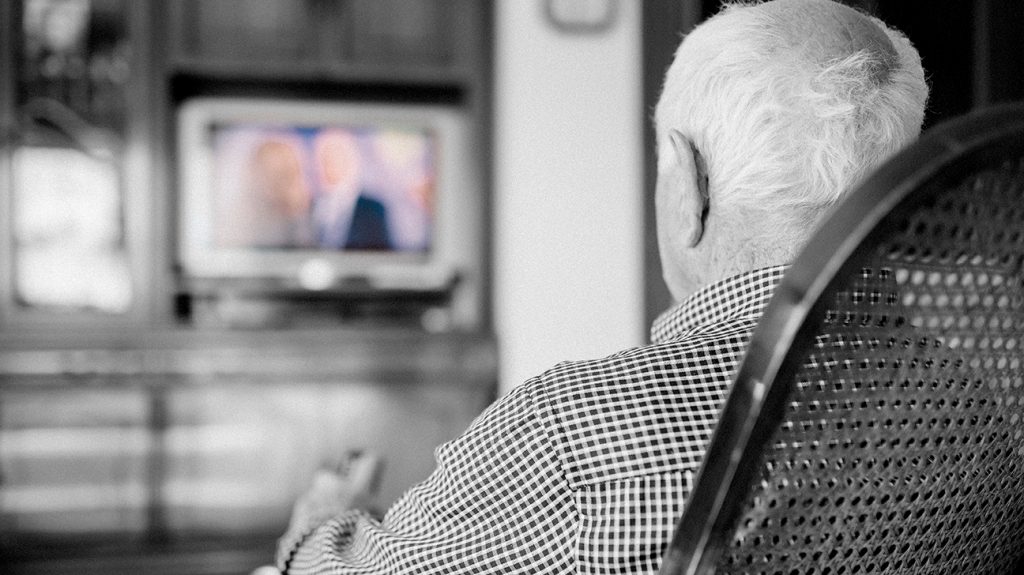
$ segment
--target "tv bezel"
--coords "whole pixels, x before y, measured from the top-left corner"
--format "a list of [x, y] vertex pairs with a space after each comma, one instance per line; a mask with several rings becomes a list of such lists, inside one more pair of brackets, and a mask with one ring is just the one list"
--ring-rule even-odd
[[[236, 282], [241, 281], [262, 282], [284, 288], [332, 289], [356, 278], [360, 285], [385, 290], [440, 290], [472, 271], [478, 258], [479, 186], [472, 154], [471, 137], [464, 112], [453, 106], [421, 104], [392, 104], [321, 100], [295, 100], [248, 98], [197, 98], [184, 102], [177, 111], [179, 179], [178, 260], [184, 280]], [[285, 248], [277, 249], [220, 247], [207, 240], [214, 216], [213, 190], [213, 127], [227, 124], [252, 124], [287, 127], [342, 126], [429, 130], [437, 140], [437, 173], [431, 243], [426, 252], [386, 252]], [[320, 274], [329, 269], [331, 282], [320, 282], [312, 288], [303, 281], [303, 273], [314, 266]]]

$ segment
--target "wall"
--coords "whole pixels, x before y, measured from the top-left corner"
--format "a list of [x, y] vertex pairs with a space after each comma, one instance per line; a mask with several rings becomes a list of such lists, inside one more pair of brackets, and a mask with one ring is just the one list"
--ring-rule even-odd
[[498, 0], [496, 7], [494, 260], [495, 320], [500, 348], [500, 379], [503, 392], [562, 360], [597, 357], [644, 342], [647, 328], [643, 320], [642, 133], [643, 125], [640, 2], [618, 0], [616, 18], [610, 29], [596, 34], [563, 33], [546, 21], [543, 1]]

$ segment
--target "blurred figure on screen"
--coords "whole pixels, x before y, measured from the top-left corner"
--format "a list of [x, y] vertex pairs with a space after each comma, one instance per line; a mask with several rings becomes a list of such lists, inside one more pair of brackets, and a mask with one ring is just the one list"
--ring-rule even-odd
[[362, 186], [362, 167], [358, 144], [354, 136], [343, 130], [322, 130], [313, 141], [316, 169], [320, 187], [313, 208], [313, 216], [317, 243], [320, 247], [353, 250], [386, 250], [392, 248], [387, 211], [382, 203], [368, 196]]
[[404, 250], [415, 251], [424, 251], [430, 248], [432, 226], [434, 221], [435, 179], [432, 136], [425, 131], [381, 130], [368, 142], [376, 178], [375, 189], [379, 189], [387, 194], [393, 244]]
[[300, 151], [296, 143], [278, 139], [268, 139], [256, 145], [245, 167], [245, 187], [238, 202], [231, 208], [231, 213], [222, 214], [221, 220], [230, 224], [222, 227], [222, 243], [229, 246], [260, 247], [302, 247], [311, 245], [313, 238], [310, 230], [309, 215], [311, 195], [303, 170]]

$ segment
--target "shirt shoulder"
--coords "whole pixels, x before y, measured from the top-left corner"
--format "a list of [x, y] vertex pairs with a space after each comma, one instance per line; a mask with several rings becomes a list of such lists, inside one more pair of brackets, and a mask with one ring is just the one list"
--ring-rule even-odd
[[529, 383], [539, 419], [546, 429], [571, 488], [661, 473], [697, 470], [736, 369], [756, 322], [756, 318], [740, 317], [725, 321], [680, 339], [630, 349], [601, 359], [560, 363]]

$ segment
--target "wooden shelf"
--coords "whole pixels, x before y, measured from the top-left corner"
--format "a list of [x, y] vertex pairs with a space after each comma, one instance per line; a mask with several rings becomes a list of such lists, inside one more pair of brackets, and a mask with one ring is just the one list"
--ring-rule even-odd
[[442, 382], [477, 387], [495, 382], [497, 366], [496, 345], [492, 338], [476, 333], [431, 334], [409, 329], [343, 330], [273, 330], [241, 331], [215, 330], [111, 331], [95, 333], [71, 333], [0, 334], [0, 386], [60, 384], [62, 380], [100, 377], [106, 380], [125, 378], [138, 384], [145, 380], [166, 381], [178, 380], [241, 379], [254, 382], [290, 378], [308, 380], [356, 379], [390, 384]]
[[379, 65], [341, 62], [326, 63], [314, 62], [294, 62], [290, 63], [270, 62], [257, 67], [250, 64], [207, 60], [196, 58], [177, 58], [169, 64], [169, 73], [211, 80], [238, 82], [264, 81], [277, 83], [290, 82], [346, 84], [368, 84], [402, 86], [435, 86], [456, 89], [470, 83], [472, 73], [463, 66], [441, 66], [429, 64], [397, 64], [385, 67]]
[[242, 575], [261, 565], [272, 564], [277, 535], [263, 536], [247, 536], [231, 540], [201, 539], [176, 542], [119, 542], [94, 538], [89, 539], [87, 544], [54, 544], [48, 540], [24, 541], [16, 548], [0, 545], [0, 550], [4, 556], [4, 573], [12, 575], [108, 575], [146, 573], [150, 575], [178, 575], [185, 572], [194, 575]]

